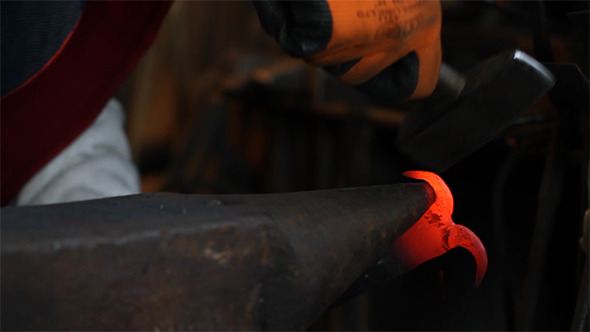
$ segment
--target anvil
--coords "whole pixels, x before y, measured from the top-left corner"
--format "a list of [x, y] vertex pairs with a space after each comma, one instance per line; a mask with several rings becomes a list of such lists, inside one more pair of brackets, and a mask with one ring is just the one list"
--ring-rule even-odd
[[1, 318], [2, 328], [8, 330], [297, 330], [308, 328], [365, 270], [386, 254], [395, 240], [413, 226], [435, 200], [433, 190], [427, 183], [402, 183], [391, 185], [279, 194], [231, 195], [190, 195], [155, 193], [53, 205], [2, 209], [1, 238], [2, 261]]

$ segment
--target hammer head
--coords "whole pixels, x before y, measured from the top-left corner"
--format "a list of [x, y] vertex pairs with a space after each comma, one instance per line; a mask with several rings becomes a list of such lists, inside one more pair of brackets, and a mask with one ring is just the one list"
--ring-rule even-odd
[[501, 131], [510, 125], [526, 110], [542, 97], [554, 84], [554, 78], [550, 71], [537, 61], [520, 50], [502, 53], [486, 60], [473, 68], [464, 76], [453, 72], [450, 68], [443, 66], [436, 90], [422, 109], [408, 112], [399, 132], [397, 143], [399, 150], [424, 169], [439, 173], [455, 164], [491, 140]]

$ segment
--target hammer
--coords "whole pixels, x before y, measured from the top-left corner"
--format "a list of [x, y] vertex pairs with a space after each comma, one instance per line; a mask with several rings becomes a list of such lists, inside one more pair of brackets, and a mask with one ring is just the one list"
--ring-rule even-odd
[[424, 107], [407, 113], [399, 131], [396, 144], [398, 149], [423, 169], [439, 173], [444, 171], [469, 155], [497, 136], [499, 132], [511, 125], [520, 115], [542, 97], [556, 83], [550, 71], [532, 57], [519, 50], [513, 50], [499, 54], [481, 62], [463, 75], [443, 63], [435, 92], [424, 102]]

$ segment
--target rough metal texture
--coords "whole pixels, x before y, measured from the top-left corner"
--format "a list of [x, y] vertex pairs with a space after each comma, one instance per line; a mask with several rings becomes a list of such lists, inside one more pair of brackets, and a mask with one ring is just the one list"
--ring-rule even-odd
[[283, 330], [306, 329], [368, 267], [380, 257], [395, 238], [405, 231], [417, 220], [433, 201], [433, 191], [422, 182], [392, 185], [295, 193], [256, 195], [184, 195], [159, 193], [45, 206], [2, 209], [2, 293], [2, 329], [53, 330], [261, 330]]

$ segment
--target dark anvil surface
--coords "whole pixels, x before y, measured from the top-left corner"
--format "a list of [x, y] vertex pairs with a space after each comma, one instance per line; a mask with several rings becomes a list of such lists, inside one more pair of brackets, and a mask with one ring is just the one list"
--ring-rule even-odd
[[368, 267], [382, 255], [394, 239], [413, 225], [433, 201], [434, 195], [430, 187], [422, 182], [390, 185], [278, 194], [246, 195], [187, 195], [163, 193], [146, 194], [53, 205], [2, 209], [2, 325], [4, 329], [85, 330], [139, 330], [168, 329], [181, 330], [306, 329]]

